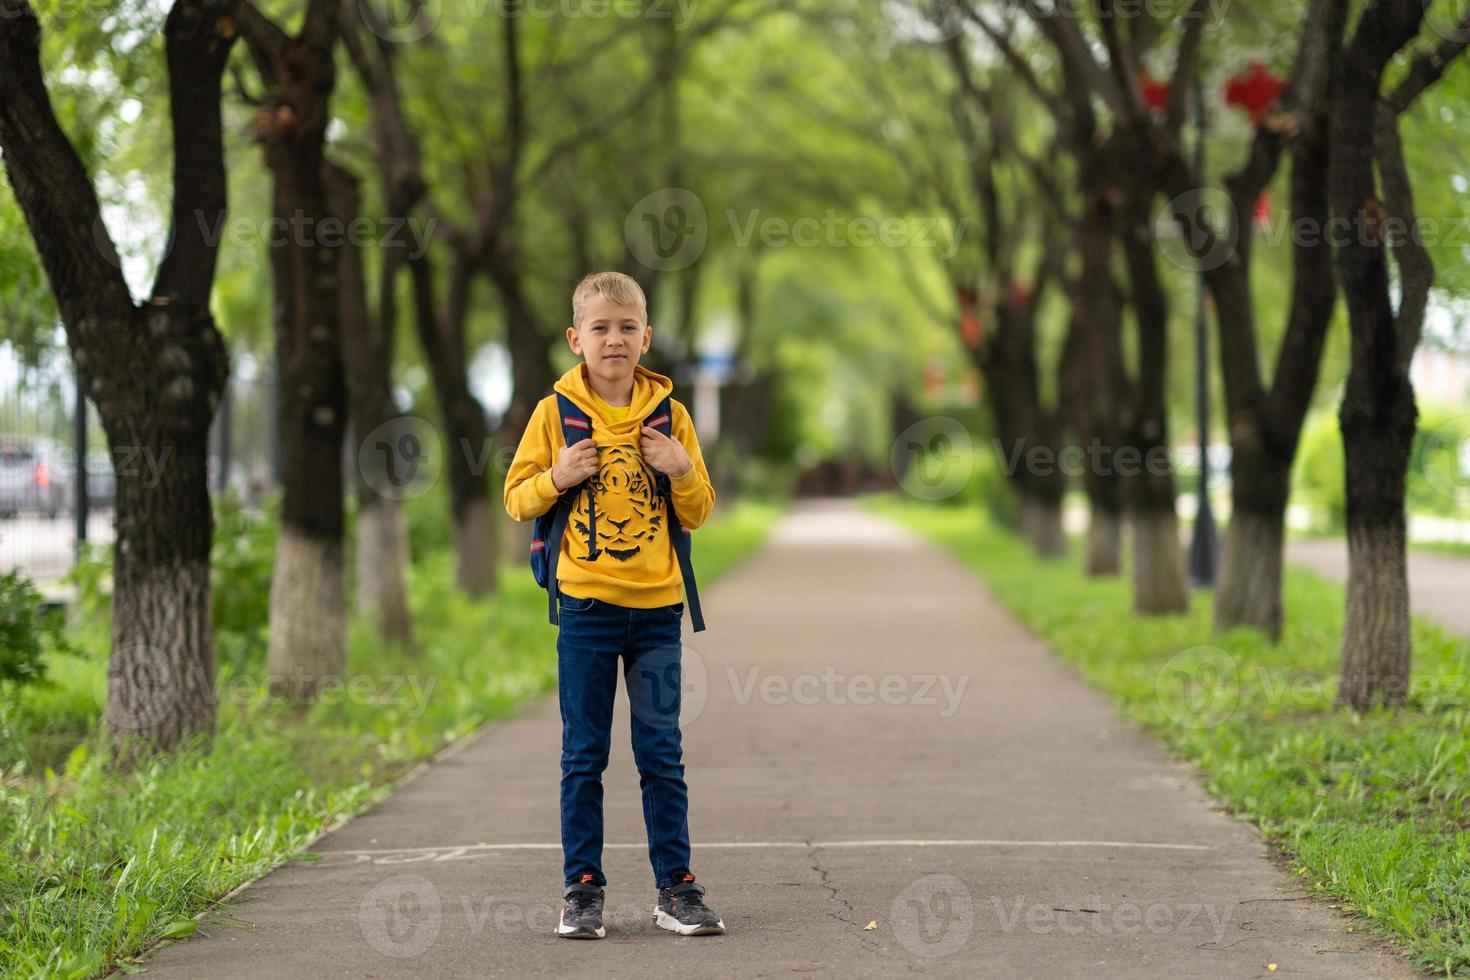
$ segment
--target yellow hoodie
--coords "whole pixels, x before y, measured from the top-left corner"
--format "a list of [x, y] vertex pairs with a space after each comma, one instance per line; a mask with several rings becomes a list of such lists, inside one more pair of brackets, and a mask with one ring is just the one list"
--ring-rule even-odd
[[[587, 380], [584, 363], [566, 372], [554, 385], [592, 419], [591, 437], [599, 448], [599, 469], [592, 481], [596, 498], [597, 557], [588, 560], [587, 494], [578, 492], [562, 539], [556, 575], [562, 592], [577, 598], [594, 598], [629, 607], [648, 608], [681, 602], [682, 576], [668, 534], [664, 505], [654, 490], [655, 469], [643, 461], [639, 452], [642, 423], [674, 388], [670, 379], [636, 364], [631, 401], [624, 421], [609, 421]], [[517, 521], [531, 520], [551, 509], [560, 496], [550, 477], [557, 453], [566, 444], [554, 394], [539, 401], [520, 441], [505, 480], [504, 501], [508, 514]], [[697, 529], [710, 514], [715, 497], [690, 416], [682, 403], [672, 399], [671, 435], [683, 445], [694, 465], [683, 477], [670, 480], [676, 514], [684, 528]]]

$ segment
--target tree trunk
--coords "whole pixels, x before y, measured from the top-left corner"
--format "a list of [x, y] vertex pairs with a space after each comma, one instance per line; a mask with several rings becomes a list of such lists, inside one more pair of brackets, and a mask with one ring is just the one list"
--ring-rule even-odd
[[1095, 498], [1090, 498], [1090, 505], [1085, 568], [1087, 576], [1096, 577], [1116, 575], [1121, 573], [1121, 524], [1120, 511]]
[[409, 550], [405, 521], [397, 501], [379, 496], [370, 490], [365, 494], [359, 485], [356, 537], [356, 608], [359, 615], [373, 618], [379, 637], [413, 648], [412, 616], [408, 606], [405, 573]]
[[1186, 584], [1184, 551], [1180, 541], [1177, 516], [1172, 508], [1134, 509], [1131, 515], [1134, 563], [1134, 610], [1143, 615], [1177, 614], [1188, 611], [1189, 599]]
[[[158, 423], [189, 410], [183, 403], [166, 413], [162, 406], [150, 433], [131, 428], [141, 418], [118, 419], [108, 398], [98, 401], [117, 473], [112, 640], [105, 724], [112, 750], [109, 768], [126, 771], [156, 750], [178, 750], [194, 745], [207, 751], [212, 745], [216, 722], [215, 669], [211, 604], [210, 551], [213, 528], [212, 509], [207, 487], [207, 432], [212, 413], [201, 403], [216, 404], [228, 369], [222, 344], [210, 352], [196, 352], [204, 362], [205, 396], [184, 399], [199, 409], [194, 421], [166, 433]], [[177, 381], [163, 387], [164, 398], [185, 392]], [[135, 443], [140, 435], [149, 441], [142, 447]]]
[[[339, 236], [324, 233], [319, 224], [331, 215], [323, 173], [323, 146], [334, 79], [333, 34], [312, 35], [313, 40], [292, 39], [256, 55], [271, 96], [257, 117], [255, 131], [273, 179], [273, 215], [288, 233], [271, 243], [283, 492], [272, 586], [267, 668], [274, 692], [308, 701], [314, 699], [322, 682], [343, 674], [347, 659], [343, 492], [343, 454], [347, 404], [340, 332]], [[303, 35], [328, 5], [313, 3]]]
[[493, 593], [498, 586], [499, 530], [503, 508], [490, 498], [487, 474], [492, 468], [499, 472], [500, 449], [491, 432], [482, 406], [470, 391], [467, 381], [463, 332], [472, 264], [469, 255], [456, 251], [450, 268], [448, 298], [441, 311], [435, 299], [432, 268], [425, 256], [409, 259], [415, 302], [415, 325], [429, 365], [444, 429], [445, 455], [452, 514], [457, 587], [471, 596], [480, 597]]
[[1021, 505], [1024, 513], [1023, 524], [1026, 536], [1037, 556], [1044, 558], [1054, 558], [1065, 557], [1067, 553], [1067, 542], [1062, 520], [1062, 508], [1059, 500], [1032, 496], [1023, 498]]
[[[393, 483], [385, 469], [396, 458], [379, 453], [374, 433], [389, 433], [388, 443], [397, 444], [392, 424], [401, 418], [393, 399], [391, 387], [394, 318], [388, 314], [375, 320], [369, 313], [361, 247], [349, 238], [339, 247], [339, 306], [354, 445], [354, 484], [358, 507], [356, 534], [356, 608], [360, 615], [373, 617], [379, 637], [411, 647], [413, 635], [405, 578], [409, 560], [407, 537], [397, 497], [392, 496]], [[354, 174], [328, 162], [323, 173], [332, 214], [348, 228], [360, 217], [361, 189]], [[384, 275], [392, 275], [396, 266], [385, 261]]]
[[[1138, 453], [1138, 463], [1128, 463], [1133, 472], [1125, 475], [1125, 488], [1134, 535], [1134, 610], [1145, 615], [1184, 613], [1190, 608], [1183, 548], [1179, 540], [1174, 471], [1169, 453], [1165, 388], [1167, 365], [1167, 301], [1157, 273], [1151, 224], [1150, 195], [1135, 187], [1128, 195], [1120, 235], [1130, 279], [1138, 339], [1138, 367], [1127, 446]], [[1146, 168], [1146, 156], [1136, 162]]]
[[1393, 385], [1373, 385], [1355, 367], [1350, 377], [1340, 416], [1345, 449], [1347, 526], [1349, 568], [1338, 702], [1361, 712], [1379, 703], [1394, 706], [1406, 703], [1411, 663], [1410, 609], [1406, 565], [1405, 481], [1417, 416], [1412, 389], [1406, 376]]
[[[1385, 67], [1418, 32], [1424, 13], [1423, 5], [1375, 1], [1363, 13], [1333, 75], [1329, 187], [1333, 213], [1352, 230], [1334, 243], [1339, 279], [1348, 310], [1351, 339], [1351, 367], [1339, 415], [1345, 450], [1349, 576], [1337, 702], [1362, 712], [1377, 704], [1396, 706], [1407, 701], [1411, 654], [1410, 611], [1406, 572], [1405, 480], [1418, 415], [1408, 367], [1422, 329], [1424, 311], [1434, 273], [1431, 259], [1418, 236], [1417, 221], [1396, 118], [1383, 102], [1380, 91]], [[1385, 217], [1402, 222], [1409, 232], [1397, 238], [1400, 303], [1394, 310], [1388, 266]], [[1385, 194], [1380, 202], [1375, 179], [1375, 161]]]
[[1084, 203], [1077, 231], [1080, 270], [1068, 291], [1072, 311], [1059, 365], [1061, 399], [1084, 460], [1083, 485], [1089, 501], [1089, 524], [1085, 572], [1093, 578], [1121, 574], [1122, 480], [1115, 466], [1104, 464], [1097, 451], [1121, 445], [1119, 413], [1126, 393], [1118, 292], [1113, 276], [1113, 209], [1102, 155], [1088, 142], [1074, 150], [1086, 163], [1078, 168], [1079, 189]]
[[153, 752], [212, 746], [216, 717], [210, 566], [213, 521], [206, 474], [208, 431], [229, 371], [226, 349], [208, 308], [219, 240], [205, 233], [226, 215], [226, 187], [219, 94], [234, 32], [222, 29], [228, 8], [217, 0], [175, 3], [163, 25], [174, 150], [170, 240], [147, 303], [139, 307], [130, 294], [86, 169], [54, 116], [40, 65], [41, 25], [24, 0], [2, 0], [0, 15], [0, 157], [37, 249], [66, 331], [79, 385], [96, 406], [116, 471], [116, 540], [114, 549], [111, 640], [105, 718], [109, 770], [128, 770]]
[[1249, 627], [1263, 632], [1274, 642], [1279, 641], [1283, 623], [1282, 585], [1284, 530], [1284, 506], [1269, 513], [1248, 508], [1237, 498], [1226, 533], [1219, 581], [1215, 590], [1214, 620], [1215, 630], [1224, 631], [1239, 627]]

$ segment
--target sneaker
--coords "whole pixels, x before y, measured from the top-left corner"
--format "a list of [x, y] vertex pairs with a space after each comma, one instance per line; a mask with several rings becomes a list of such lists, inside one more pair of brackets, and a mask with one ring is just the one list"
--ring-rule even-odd
[[685, 936], [723, 934], [725, 929], [719, 916], [704, 903], [705, 887], [695, 883], [695, 876], [687, 871], [677, 876], [676, 884], [659, 890], [658, 903], [654, 911], [654, 925]]
[[573, 939], [600, 939], [606, 935], [603, 923], [604, 889], [594, 883], [594, 875], [584, 873], [578, 881], [566, 886], [564, 893], [564, 905], [555, 931], [558, 936]]

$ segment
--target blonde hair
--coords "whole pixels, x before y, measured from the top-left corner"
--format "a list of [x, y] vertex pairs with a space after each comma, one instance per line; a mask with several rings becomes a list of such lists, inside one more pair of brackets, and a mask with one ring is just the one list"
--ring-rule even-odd
[[589, 274], [580, 281], [574, 291], [572, 298], [573, 326], [579, 327], [585, 308], [592, 296], [599, 294], [620, 305], [638, 307], [643, 324], [647, 324], [647, 304], [644, 292], [634, 278], [619, 272], [607, 271]]

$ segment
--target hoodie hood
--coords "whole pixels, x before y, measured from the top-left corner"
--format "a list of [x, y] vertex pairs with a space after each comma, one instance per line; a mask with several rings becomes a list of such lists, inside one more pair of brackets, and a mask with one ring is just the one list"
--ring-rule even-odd
[[616, 435], [637, 434], [641, 429], [643, 421], [652, 413], [662, 399], [672, 394], [674, 385], [669, 378], [645, 368], [641, 365], [635, 365], [629, 414], [625, 420], [611, 423], [602, 414], [596, 398], [589, 385], [585, 363], [579, 363], [561, 376], [554, 386], [555, 390], [565, 395], [603, 428]]

